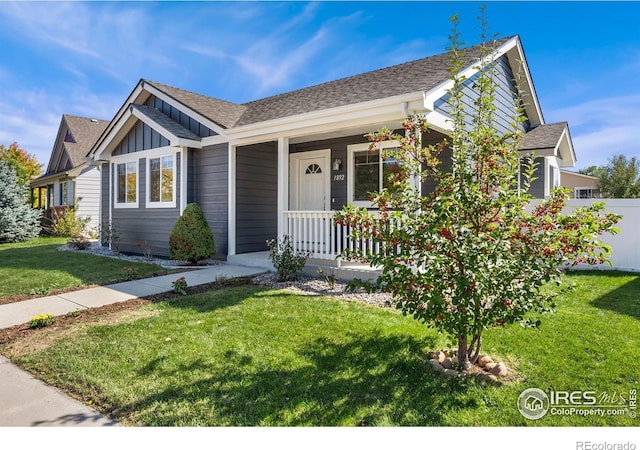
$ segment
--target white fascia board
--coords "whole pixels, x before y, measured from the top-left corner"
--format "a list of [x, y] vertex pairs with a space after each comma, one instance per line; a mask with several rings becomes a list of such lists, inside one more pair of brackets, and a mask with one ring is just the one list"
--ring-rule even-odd
[[[523, 100], [527, 118], [533, 127], [540, 125], [545, 123], [544, 119], [537, 95], [521, 42], [518, 38], [512, 38], [516, 45], [512, 50], [506, 53], [513, 70], [513, 68], [521, 67], [527, 83], [520, 83], [516, 78], [517, 87], [520, 92], [520, 96]], [[527, 102], [527, 95], [530, 99], [530, 102]]]
[[137, 108], [131, 107], [132, 115], [136, 117], [141, 121], [149, 126], [153, 129], [169, 139], [171, 147], [184, 147], [201, 148], [201, 141], [177, 136], [144, 113]]
[[406, 118], [403, 109], [403, 103], [407, 102], [407, 107], [410, 113], [423, 112], [422, 102], [423, 92], [419, 92], [343, 106], [286, 117], [228, 129], [225, 133], [229, 140], [235, 145], [246, 145], [253, 142], [259, 142], [269, 139], [276, 139], [280, 136], [297, 137], [310, 134], [336, 130], [336, 126], [345, 127], [364, 125], [368, 123], [393, 120], [401, 120]]
[[556, 155], [560, 158], [562, 162], [561, 167], [574, 167], [577, 161], [576, 156], [567, 128], [566, 127], [563, 131], [561, 136], [556, 147]]
[[134, 103], [144, 91], [141, 80], [139, 82], [115, 115], [106, 131], [101, 136], [98, 141], [94, 145], [88, 155], [91, 160], [101, 160], [102, 155], [113, 139], [119, 132], [123, 125], [131, 115], [130, 108], [131, 103]]
[[169, 104], [185, 112], [190, 116], [206, 126], [210, 129], [219, 134], [224, 134], [227, 130], [203, 116], [188, 106], [171, 97], [151, 84], [143, 82], [144, 89]]
[[216, 136], [203, 137], [201, 141], [201, 145], [203, 148], [207, 146], [215, 145], [219, 144], [228, 143], [229, 141], [228, 137], [227, 137], [223, 135], [214, 135]]

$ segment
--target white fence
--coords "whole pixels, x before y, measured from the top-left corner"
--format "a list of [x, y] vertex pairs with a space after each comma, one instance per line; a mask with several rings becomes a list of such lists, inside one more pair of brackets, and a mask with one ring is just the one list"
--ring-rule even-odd
[[[349, 238], [350, 232], [349, 227], [337, 225], [334, 220], [333, 211], [285, 211], [285, 233], [291, 236], [294, 250], [310, 253], [311, 257], [316, 259], [333, 260], [346, 248], [354, 249], [360, 248], [372, 253], [379, 251], [379, 245], [369, 240], [357, 240]], [[577, 207], [590, 205], [594, 202], [606, 202], [606, 210], [623, 216], [617, 226], [622, 231], [618, 234], [613, 236], [604, 234], [601, 238], [605, 243], [612, 246], [611, 262], [614, 268], [622, 270], [640, 271], [640, 199], [602, 199], [586, 200], [572, 199], [567, 202], [564, 212], [568, 214]], [[601, 268], [609, 268], [607, 264]], [[583, 266], [587, 268], [592, 266]]]
[[[640, 199], [570, 199], [563, 211], [568, 214], [577, 207], [588, 206], [596, 202], [604, 202], [606, 205], [606, 211], [622, 215], [622, 218], [616, 226], [622, 231], [616, 235], [605, 235], [601, 236], [602, 241], [613, 248], [610, 260], [614, 268], [622, 270], [635, 271], [640, 271]], [[601, 267], [604, 268], [609, 268], [608, 264]], [[589, 268], [589, 266], [585, 266], [582, 268]]]

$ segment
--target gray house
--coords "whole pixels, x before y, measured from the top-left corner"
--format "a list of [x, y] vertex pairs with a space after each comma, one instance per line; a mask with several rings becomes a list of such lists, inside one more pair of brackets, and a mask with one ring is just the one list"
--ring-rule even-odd
[[64, 114], [61, 119], [56, 138], [45, 173], [30, 182], [31, 191], [38, 191], [38, 196], [33, 196], [39, 200], [37, 207], [48, 209], [54, 207], [77, 206], [77, 213], [79, 217], [90, 217], [89, 227], [97, 230], [99, 224], [100, 208], [100, 173], [97, 167], [90, 166], [87, 160], [86, 155], [109, 124], [109, 121], [87, 118]]
[[[397, 130], [409, 113], [424, 113], [432, 129], [425, 137], [426, 142], [440, 142], [452, 129], [448, 117], [447, 90], [450, 86], [446, 54], [442, 54], [238, 105], [144, 79], [140, 80], [88, 155], [92, 164], [100, 168], [102, 181], [101, 222], [110, 222], [120, 230], [119, 250], [139, 253], [139, 242], [147, 242], [155, 255], [167, 255], [170, 231], [187, 204], [193, 202], [200, 204], [214, 233], [219, 257], [266, 251], [265, 240], [288, 233], [297, 249], [313, 252], [312, 258], [332, 260], [345, 245], [362, 245], [349, 239], [348, 232], [333, 223], [332, 211], [346, 204], [369, 206], [366, 193], [383, 186], [383, 165], [379, 153], [369, 153], [364, 134], [385, 126]], [[521, 124], [525, 135], [523, 152], [537, 151], [539, 179], [534, 187], [535, 194], [543, 198], [559, 181], [560, 168], [574, 166], [575, 156], [566, 123], [545, 124], [518, 36], [501, 39], [492, 57], [497, 63], [499, 86], [496, 102], [505, 131], [516, 105], [524, 105], [528, 121]], [[466, 49], [465, 55], [468, 96], [472, 97], [480, 50], [477, 46]], [[426, 182], [420, 187], [425, 194], [434, 188]]]

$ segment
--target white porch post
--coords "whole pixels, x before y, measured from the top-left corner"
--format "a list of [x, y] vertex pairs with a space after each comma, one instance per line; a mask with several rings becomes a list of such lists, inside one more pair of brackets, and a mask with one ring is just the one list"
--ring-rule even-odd
[[182, 215], [187, 205], [188, 193], [188, 147], [183, 146], [181, 147], [180, 164], [181, 181], [180, 196], [180, 215]]
[[237, 146], [229, 144], [228, 151], [228, 249], [227, 253], [229, 257], [236, 254], [236, 162]]
[[286, 137], [278, 137], [278, 168], [277, 172], [278, 182], [277, 211], [277, 233], [278, 237], [282, 236], [285, 232], [285, 222], [284, 211], [288, 210], [289, 190], [289, 139]]

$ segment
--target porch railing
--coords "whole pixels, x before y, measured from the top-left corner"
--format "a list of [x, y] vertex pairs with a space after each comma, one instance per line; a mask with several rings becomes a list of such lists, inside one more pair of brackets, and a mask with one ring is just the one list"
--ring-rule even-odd
[[341, 253], [343, 249], [361, 249], [370, 255], [380, 251], [380, 244], [368, 239], [355, 239], [351, 237], [350, 227], [336, 224], [333, 211], [285, 211], [285, 233], [290, 236], [294, 251], [309, 253], [310, 258], [330, 260], [336, 259]]

